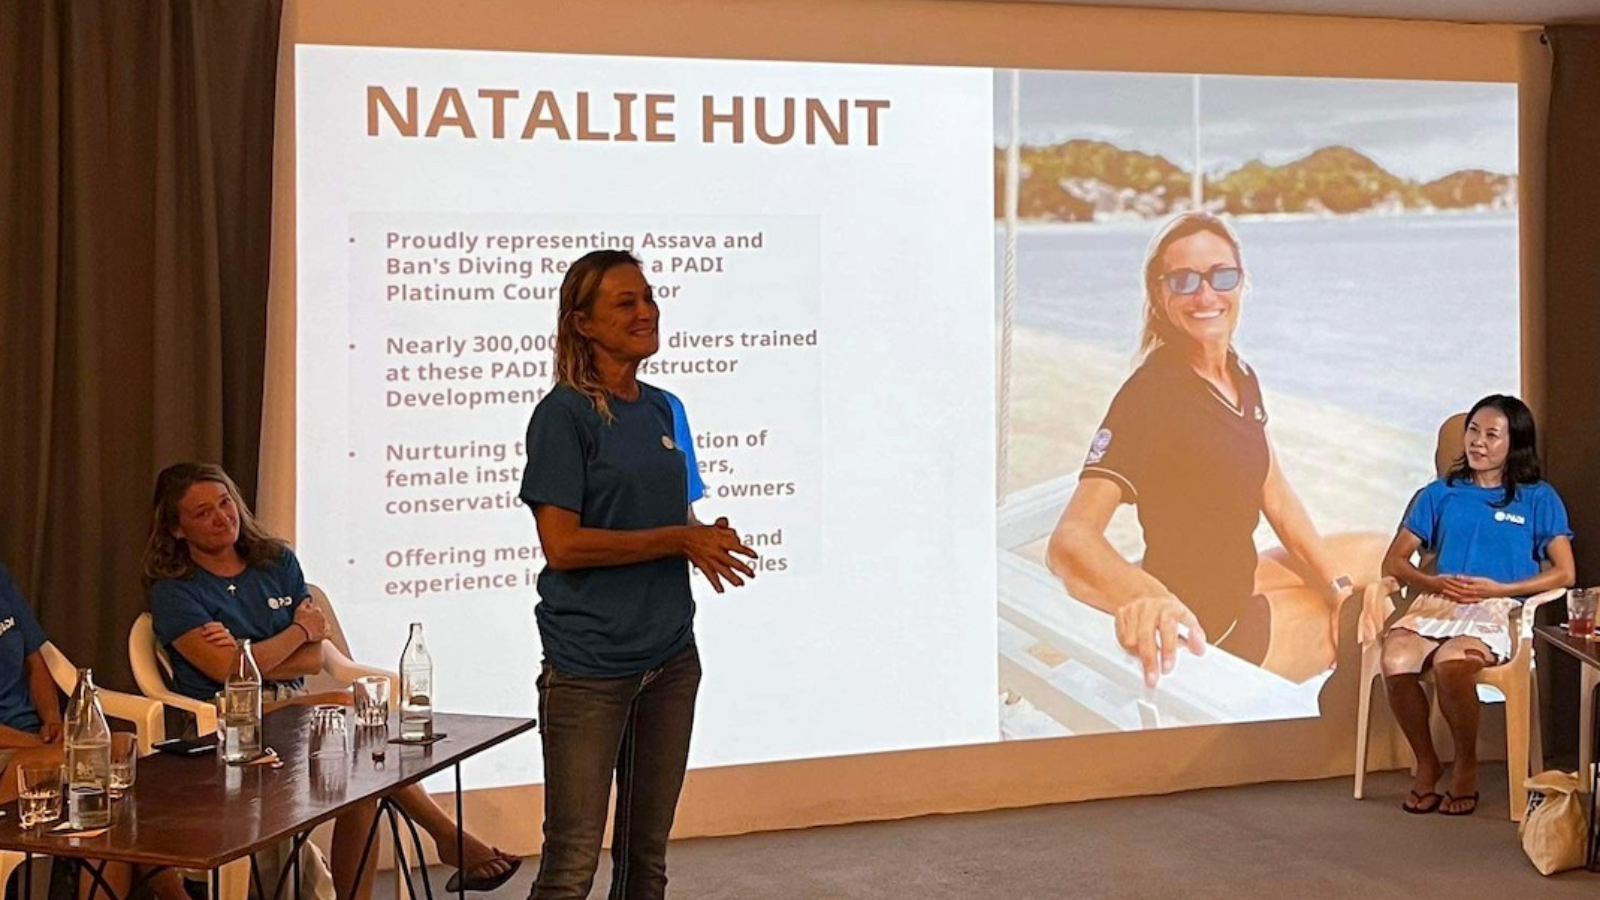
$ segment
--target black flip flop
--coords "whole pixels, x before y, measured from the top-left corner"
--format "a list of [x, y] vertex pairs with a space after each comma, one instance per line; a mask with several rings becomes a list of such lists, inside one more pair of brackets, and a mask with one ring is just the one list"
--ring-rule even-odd
[[1443, 797], [1435, 792], [1419, 793], [1413, 789], [1409, 794], [1407, 802], [1402, 804], [1402, 808], [1406, 813], [1418, 815], [1433, 813], [1439, 809], [1443, 801]]
[[[1469, 795], [1456, 796], [1446, 791], [1439, 809], [1440, 815], [1453, 816], [1461, 816], [1472, 815], [1476, 810], [1480, 796], [1480, 792], [1474, 792]], [[1470, 801], [1470, 805], [1464, 809], [1452, 810], [1442, 808], [1444, 803], [1453, 803], [1458, 801], [1465, 802]]]
[[450, 878], [445, 887], [447, 893], [455, 894], [463, 890], [477, 892], [491, 892], [504, 885], [518, 870], [523, 862], [522, 858], [505, 855], [496, 849], [491, 860], [485, 860], [472, 868], [480, 868], [495, 860], [501, 860], [511, 864], [501, 873], [479, 877], [464, 875], [465, 869], [458, 869]]

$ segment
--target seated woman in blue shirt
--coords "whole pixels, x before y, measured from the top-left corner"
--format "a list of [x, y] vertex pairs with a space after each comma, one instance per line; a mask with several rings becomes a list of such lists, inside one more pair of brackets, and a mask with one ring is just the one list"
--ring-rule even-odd
[[0, 804], [17, 799], [19, 787], [16, 770], [21, 764], [36, 762], [59, 764], [64, 760], [63, 728], [57, 687], [40, 652], [47, 638], [4, 565], [0, 565], [0, 768]]
[[[1506, 661], [1514, 650], [1508, 616], [1526, 596], [1574, 584], [1575, 571], [1567, 513], [1557, 492], [1540, 477], [1534, 420], [1528, 408], [1514, 396], [1490, 395], [1473, 406], [1465, 428], [1462, 454], [1448, 474], [1418, 491], [1386, 555], [1383, 569], [1419, 595], [1383, 637], [1382, 665], [1389, 702], [1417, 760], [1417, 777], [1403, 808], [1408, 812], [1466, 815], [1475, 811], [1478, 802], [1476, 745], [1479, 717], [1476, 675], [1483, 668]], [[1440, 709], [1451, 730], [1456, 755], [1450, 789], [1441, 796], [1434, 789], [1444, 772], [1429, 731], [1429, 706], [1418, 680], [1430, 666], [1434, 673]], [[1434, 572], [1425, 572], [1411, 561], [1419, 550], [1435, 555]]]
[[[254, 659], [262, 673], [264, 709], [269, 711], [286, 703], [349, 702], [347, 691], [319, 697], [303, 694], [303, 677], [323, 670], [323, 642], [330, 632], [327, 617], [311, 598], [297, 558], [285, 542], [270, 535], [255, 521], [230, 477], [217, 465], [190, 462], [170, 466], [158, 476], [153, 505], [152, 529], [144, 556], [144, 570], [155, 633], [172, 659], [174, 688], [187, 696], [210, 701], [220, 689], [235, 656], [235, 640], [250, 639]], [[445, 864], [461, 867], [447, 887], [452, 894], [464, 882], [467, 890], [490, 891], [504, 884], [522, 863], [468, 834], [464, 836], [465, 862], [456, 859], [457, 827], [418, 784], [401, 789], [394, 797], [413, 820], [431, 835]], [[332, 853], [334, 881], [339, 897], [349, 897], [371, 820], [370, 808], [341, 817], [336, 824]], [[370, 871], [361, 877], [362, 895], [371, 891]]]

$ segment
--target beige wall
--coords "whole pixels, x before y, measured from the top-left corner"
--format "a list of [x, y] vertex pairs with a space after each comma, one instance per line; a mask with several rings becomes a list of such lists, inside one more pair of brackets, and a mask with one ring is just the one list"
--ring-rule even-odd
[[[594, 0], [467, 0], [447, 4], [432, 0], [286, 0], [280, 83], [272, 304], [260, 508], [280, 533], [293, 533], [294, 192], [292, 47], [296, 43], [468, 48], [672, 56], [1518, 82], [1522, 85], [1522, 174], [1526, 394], [1538, 397], [1542, 297], [1539, 277], [1544, 101], [1548, 88], [1548, 59], [1529, 28], [1411, 22], [1058, 7], [1050, 5], [928, 0]], [[679, 811], [678, 836], [722, 834], [1347, 774], [1352, 768], [1356, 659], [1347, 647], [1318, 720], [1096, 736], [704, 770], [691, 773]], [[541, 798], [537, 787], [476, 792], [468, 801], [467, 818], [507, 851], [536, 852]], [[1397, 766], [1402, 760], [1394, 734], [1383, 728], [1374, 737], [1374, 766]], [[1486, 728], [1485, 749], [1492, 748], [1500, 731]]]

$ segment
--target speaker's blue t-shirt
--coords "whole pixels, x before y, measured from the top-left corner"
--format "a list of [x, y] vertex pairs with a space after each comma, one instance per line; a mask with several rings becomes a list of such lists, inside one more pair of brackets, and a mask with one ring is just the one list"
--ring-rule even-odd
[[1463, 480], [1450, 484], [1439, 478], [1415, 494], [1402, 525], [1422, 540], [1423, 548], [1436, 553], [1435, 572], [1443, 574], [1485, 577], [1501, 583], [1514, 583], [1536, 576], [1548, 554], [1549, 543], [1557, 537], [1573, 537], [1565, 508], [1557, 492], [1544, 481], [1519, 486], [1512, 502], [1504, 506], [1497, 506], [1504, 498], [1504, 488], [1484, 488]]
[[[680, 404], [666, 392], [641, 382], [639, 399], [632, 401], [610, 398], [613, 421], [604, 421], [589, 399], [566, 385], [558, 385], [535, 407], [527, 431], [527, 461], [520, 497], [531, 510], [544, 503], [578, 513], [582, 527], [624, 531], [684, 525], [699, 481], [690, 432]], [[687, 558], [679, 556], [625, 565], [557, 571], [547, 566], [538, 577], [535, 616], [546, 659], [563, 673], [590, 678], [622, 677], [657, 667], [692, 642], [693, 602]]]
[[25, 661], [28, 656], [38, 651], [46, 641], [43, 631], [6, 568], [0, 564], [0, 724], [26, 732], [37, 732], [42, 724], [30, 693]]
[[[292, 551], [286, 551], [280, 559], [264, 565], [250, 566], [234, 578], [224, 578], [198, 568], [190, 578], [158, 580], [150, 589], [149, 600], [153, 630], [168, 653], [173, 669], [173, 686], [181, 695], [210, 701], [222, 687], [181, 655], [173, 645], [180, 636], [214, 621], [222, 623], [236, 639], [257, 642], [270, 638], [292, 626], [295, 608], [309, 595], [301, 567]], [[284, 683], [298, 687], [302, 679]]]

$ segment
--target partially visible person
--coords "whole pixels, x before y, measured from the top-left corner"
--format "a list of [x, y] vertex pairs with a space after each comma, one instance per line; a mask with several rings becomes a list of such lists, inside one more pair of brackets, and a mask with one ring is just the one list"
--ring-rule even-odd
[[[14, 802], [21, 792], [17, 769], [26, 764], [64, 765], [65, 759], [65, 728], [61, 713], [61, 696], [40, 650], [48, 640], [6, 567], [0, 563], [0, 767], [0, 804]], [[134, 868], [126, 863], [102, 862], [98, 866], [102, 879], [124, 897], [135, 876]], [[158, 900], [189, 900], [176, 877], [165, 877], [159, 872], [151, 881]], [[95, 885], [88, 875], [79, 875], [79, 896], [90, 896]]]
[[[1385, 557], [1383, 571], [1419, 594], [1383, 636], [1381, 664], [1390, 705], [1417, 759], [1417, 774], [1403, 808], [1411, 813], [1471, 814], [1478, 804], [1476, 748], [1480, 711], [1475, 678], [1484, 667], [1506, 662], [1514, 651], [1509, 616], [1527, 596], [1574, 584], [1575, 570], [1567, 512], [1556, 490], [1541, 479], [1534, 420], [1528, 408], [1515, 396], [1491, 395], [1475, 403], [1468, 416], [1460, 455], [1447, 474], [1416, 493]], [[1439, 707], [1450, 728], [1455, 754], [1450, 789], [1441, 795], [1435, 789], [1444, 772], [1429, 728], [1429, 704], [1419, 680], [1427, 669], [1433, 670]], [[1424, 571], [1412, 559], [1420, 551], [1434, 556], [1433, 571]]]
[[[1180, 646], [1198, 655], [1209, 644], [1297, 680], [1328, 669], [1335, 659], [1338, 607], [1354, 590], [1350, 573], [1364, 555], [1375, 561], [1382, 543], [1324, 540], [1282, 470], [1268, 432], [1268, 414], [1256, 372], [1233, 346], [1249, 282], [1239, 237], [1226, 221], [1203, 211], [1175, 215], [1152, 237], [1142, 274], [1144, 308], [1138, 367], [1119, 390], [1092, 442], [1076, 487], [1049, 541], [1047, 561], [1073, 598], [1112, 614], [1117, 641], [1138, 657], [1149, 687], [1173, 671]], [[1253, 534], [1264, 515], [1292, 563], [1274, 568], [1301, 573], [1280, 585], [1257, 585], [1258, 555]], [[1104, 535], [1120, 503], [1135, 505], [1146, 549], [1142, 561], [1125, 559]]]
[[604, 835], [613, 780], [616, 785], [610, 897], [620, 900], [660, 900], [667, 890], [667, 841], [685, 774], [701, 670], [693, 627], [690, 565], [699, 568], [716, 591], [743, 584], [754, 572], [740, 557], [755, 558], [725, 518], [704, 526], [691, 507], [702, 493], [683, 407], [669, 393], [637, 379], [640, 364], [659, 350], [659, 309], [638, 259], [623, 251], [594, 251], [573, 262], [562, 282], [557, 323], [556, 384], [533, 411], [527, 430], [527, 463], [520, 495], [531, 511], [547, 564], [538, 579], [535, 615], [544, 654], [538, 687], [545, 780], [544, 840], [539, 872], [529, 900], [582, 900], [590, 895]]
[[21, 764], [39, 762], [59, 765], [64, 762], [64, 739], [59, 692], [40, 651], [46, 641], [43, 631], [5, 566], [0, 564], [0, 766], [0, 804], [16, 800], [19, 792], [17, 769]]
[[[222, 687], [235, 656], [236, 641], [248, 639], [263, 680], [264, 707], [270, 709], [287, 703], [350, 702], [348, 692], [308, 696], [303, 689], [303, 677], [322, 671], [329, 621], [310, 595], [297, 558], [286, 542], [267, 533], [251, 514], [230, 477], [217, 465], [190, 462], [171, 465], [158, 476], [153, 499], [152, 522], [143, 565], [155, 633], [171, 657], [176, 691], [209, 702]], [[522, 863], [468, 833], [464, 835], [465, 859], [457, 859], [457, 827], [418, 784], [399, 790], [393, 797], [434, 840], [442, 861], [457, 868], [447, 890], [491, 891], [505, 884]], [[339, 898], [351, 898], [374, 809], [367, 804], [337, 820], [331, 853], [334, 883]], [[360, 876], [359, 900], [370, 894], [375, 853]]]

